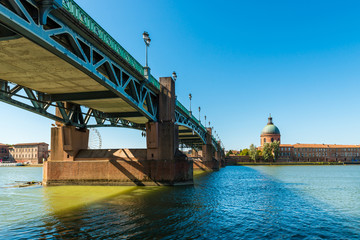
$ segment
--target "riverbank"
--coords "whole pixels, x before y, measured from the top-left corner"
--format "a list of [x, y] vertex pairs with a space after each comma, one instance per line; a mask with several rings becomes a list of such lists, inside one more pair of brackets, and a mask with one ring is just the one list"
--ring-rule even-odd
[[43, 164], [30, 164], [14, 163], [0, 163], [0, 167], [43, 167]]
[[252, 162], [239, 162], [235, 164], [227, 165], [228, 166], [246, 166], [261, 165], [265, 166], [278, 165], [290, 166], [293, 165], [297, 166], [298, 165], [311, 165], [309, 166], [318, 165], [347, 165], [360, 164], [359, 162], [353, 162], [355, 163], [349, 162], [260, 162], [256, 163]]

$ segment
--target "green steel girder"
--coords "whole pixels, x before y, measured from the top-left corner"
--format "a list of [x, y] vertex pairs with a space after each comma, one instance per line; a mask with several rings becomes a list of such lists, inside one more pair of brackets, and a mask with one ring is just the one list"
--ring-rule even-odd
[[[36, 20], [41, 18], [40, 13], [41, 4], [31, 0], [22, 1], [18, 0], [0, 0], [0, 23], [18, 34], [27, 38], [51, 52], [74, 66], [85, 73], [133, 107], [145, 117], [152, 121], [157, 121], [157, 93], [151, 90], [149, 81], [144, 78], [139, 79], [132, 75], [122, 67], [122, 63], [110, 57], [110, 55], [102, 51], [90, 41], [74, 30], [65, 23], [58, 17], [54, 16], [53, 12], [47, 12], [47, 25], [42, 25]], [[17, 11], [13, 11], [9, 6], [16, 6]], [[26, 1], [26, 7], [22, 3]]]
[[[143, 67], [85, 12], [72, 0], [0, 0], [0, 41], [22, 37], [26, 37], [82, 71], [109, 90], [102, 92], [66, 94], [54, 94], [50, 95], [16, 85], [10, 89], [3, 89], [0, 93], [0, 100], [44, 116], [54, 120], [79, 127], [94, 126], [112, 127], [117, 126], [144, 130], [144, 126], [120, 118], [131, 116], [143, 116], [152, 121], [157, 121], [158, 107], [158, 96], [160, 84], [151, 74], [147, 80], [144, 76]], [[85, 108], [78, 105], [72, 109], [64, 109], [61, 102], [91, 99], [113, 98], [111, 97], [120, 97], [138, 112], [106, 114], [90, 107], [85, 115], [81, 110]], [[203, 125], [178, 101], [176, 101], [175, 124], [190, 128], [199, 138], [201, 143], [206, 143], [206, 136], [207, 132]], [[31, 101], [31, 106], [11, 98], [22, 90], [26, 93], [26, 98]], [[49, 106], [58, 106], [62, 115], [62, 119], [48, 112]], [[217, 149], [222, 149], [214, 138], [212, 138], [212, 145]], [[102, 47], [101, 42], [105, 44], [115, 52], [115, 54]], [[94, 117], [96, 124], [88, 124], [90, 119]], [[0, 81], [2, 87], [9, 84], [5, 81]], [[89, 35], [89, 31], [100, 40], [95, 39]], [[80, 25], [89, 30], [85, 31]], [[129, 70], [129, 65], [133, 70]]]
[[[4, 102], [23, 109], [62, 123], [66, 125], [72, 125], [80, 128], [101, 127], [106, 127], [110, 126], [115, 127], [132, 128], [140, 130], [144, 130], [146, 126], [134, 123], [130, 121], [119, 118], [109, 118], [105, 113], [89, 108], [88, 108], [85, 114], [86, 107], [75, 104], [68, 108], [67, 109], [62, 101], [49, 101], [43, 99], [43, 93], [21, 86], [13, 84], [7, 81], [0, 80], [0, 101]], [[58, 108], [61, 115], [61, 118], [48, 110], [50, 106]], [[15, 97], [20, 98], [25, 100], [29, 100], [30, 104], [26, 103], [26, 101], [21, 101], [13, 98]], [[97, 124], [89, 124], [90, 119], [94, 119]]]

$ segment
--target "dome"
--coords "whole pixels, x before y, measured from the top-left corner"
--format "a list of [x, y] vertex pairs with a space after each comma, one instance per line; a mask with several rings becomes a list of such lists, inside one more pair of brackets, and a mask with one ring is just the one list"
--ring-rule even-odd
[[272, 118], [271, 115], [268, 119], [268, 123], [263, 129], [261, 133], [261, 135], [266, 134], [279, 134], [280, 136], [280, 132], [279, 130], [272, 122]]
[[263, 129], [261, 133], [262, 134], [280, 134], [280, 131], [279, 130], [275, 125], [271, 124], [270, 125], [266, 125]]

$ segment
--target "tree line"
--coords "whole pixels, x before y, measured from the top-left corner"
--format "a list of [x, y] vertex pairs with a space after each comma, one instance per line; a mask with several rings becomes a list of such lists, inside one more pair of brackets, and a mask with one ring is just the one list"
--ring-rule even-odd
[[[261, 160], [261, 158], [265, 161], [272, 162], [270, 161], [275, 161], [278, 159], [280, 148], [280, 142], [278, 141], [273, 141], [275, 142], [268, 143], [264, 143], [263, 148], [259, 149], [253, 144], [251, 144], [249, 148], [242, 149], [237, 155], [242, 156], [249, 156], [249, 158], [255, 162]], [[227, 154], [227, 156], [228, 156], [234, 153], [230, 150]]]

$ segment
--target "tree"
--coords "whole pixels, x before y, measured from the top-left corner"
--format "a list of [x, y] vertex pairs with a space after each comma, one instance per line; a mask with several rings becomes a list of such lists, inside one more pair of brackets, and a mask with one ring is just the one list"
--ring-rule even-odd
[[263, 157], [265, 161], [271, 161], [273, 157], [272, 151], [272, 147], [270, 143], [264, 143], [263, 148]]
[[258, 158], [258, 151], [255, 145], [253, 144], [251, 144], [249, 148], [249, 153], [250, 159], [252, 159], [255, 163]]
[[226, 156], [230, 156], [228, 155], [233, 154], [232, 150], [231, 150], [227, 152]]
[[271, 146], [275, 162], [278, 158], [279, 154], [280, 147], [279, 149], [280, 143], [279, 141], [275, 141], [271, 143]]
[[249, 154], [249, 149], [246, 148], [241, 151], [240, 156], [248, 156]]

